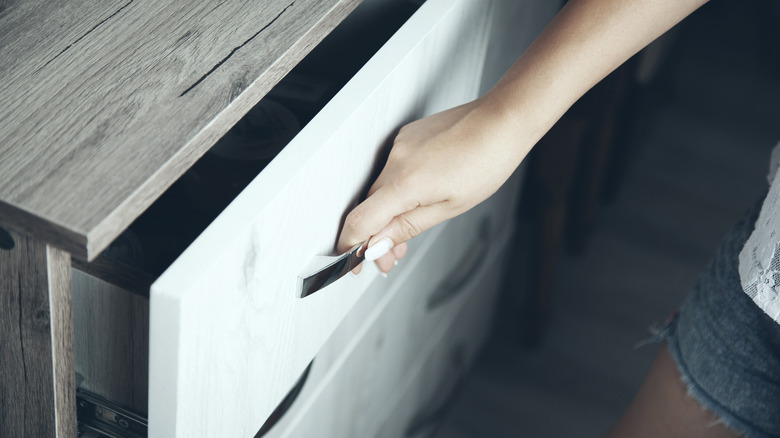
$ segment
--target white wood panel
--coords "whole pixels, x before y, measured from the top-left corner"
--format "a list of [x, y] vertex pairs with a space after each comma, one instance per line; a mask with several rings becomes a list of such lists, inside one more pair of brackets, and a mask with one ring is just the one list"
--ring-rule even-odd
[[[363, 294], [352, 309], [318, 352], [310, 374], [302, 391], [288, 413], [284, 415], [276, 426], [268, 433], [267, 438], [275, 438], [288, 435], [291, 428], [300, 429], [297, 425], [302, 417], [310, 415], [313, 405], [318, 406], [323, 404], [323, 398], [320, 394], [325, 388], [329, 388], [334, 377], [344, 374], [343, 369], [353, 367], [358, 362], [360, 367], [373, 366], [375, 362], [367, 363], [359, 360], [354, 351], [365, 346], [367, 337], [376, 338], [377, 320], [387, 319], [387, 310], [391, 303], [405, 299], [409, 302], [410, 294], [406, 292], [410, 284], [410, 277], [416, 274], [427, 259], [433, 257], [432, 248], [439, 240], [446, 225], [438, 225], [409, 243], [409, 255], [389, 275], [388, 279], [374, 282], [367, 292]], [[351, 404], [351, 400], [340, 399], [339, 403], [346, 402]], [[382, 345], [377, 345], [377, 349], [381, 349]]]
[[[347, 436], [345, 430], [357, 431], [354, 435], [359, 436], [384, 413], [377, 412], [375, 404], [361, 405], [360, 415], [350, 415], [345, 405], [353, 406], [356, 398], [355, 394], [346, 394], [336, 402], [333, 398], [335, 384], [329, 383], [335, 378], [344, 380], [344, 373], [359, 381], [368, 373], [377, 372], [386, 386], [393, 383], [392, 376], [399, 373], [385, 373], [386, 367], [377, 370], [376, 364], [384, 364], [386, 357], [394, 362], [393, 370], [403, 369], [422, 346], [427, 330], [446, 319], [457, 302], [456, 295], [431, 311], [422, 311], [435, 288], [457, 272], [462, 266], [458, 262], [477, 247], [481, 222], [488, 219], [496, 231], [510, 228], [508, 220], [514, 210], [506, 205], [512, 205], [519, 181], [514, 177], [510, 182], [485, 202], [466, 214], [437, 226], [410, 242], [408, 255], [391, 273], [387, 280], [375, 281], [337, 328], [318, 353], [302, 391], [290, 409], [268, 434], [268, 438], [291, 435], [306, 436], [305, 430], [328, 429], [330, 436]], [[492, 253], [503, 243], [507, 233], [494, 231], [491, 236], [495, 239]], [[386, 342], [385, 336], [398, 338], [400, 334], [402, 348], [390, 348], [398, 342]], [[320, 394], [324, 389], [329, 395]], [[337, 411], [346, 415], [336, 416]], [[469, 287], [470, 280], [463, 288]]]
[[384, 423], [372, 436], [390, 438], [421, 438], [430, 434], [441, 419], [452, 392], [465, 376], [490, 329], [492, 316], [504, 268], [500, 263], [505, 247], [489, 258], [491, 262], [483, 269], [457, 306], [458, 312], [452, 312], [454, 317], [430, 332], [426, 346], [419, 353], [415, 362], [408, 367], [403, 380], [397, 383], [394, 393], [387, 396], [383, 401], [383, 409], [390, 411]]
[[174, 264], [152, 287], [149, 408], [150, 437], [252, 436], [374, 277], [377, 270], [368, 268], [357, 278], [348, 277], [304, 300], [295, 299], [296, 276], [312, 255], [331, 253], [343, 216], [366, 184], [380, 148], [385, 145], [404, 122], [475, 98], [479, 83], [487, 39], [488, 3], [476, 0], [430, 0], [413, 17]]
[[[376, 306], [370, 325], [359, 339], [352, 340], [337, 364], [319, 384], [309, 389], [310, 396], [301, 400], [301, 405], [279, 432], [278, 436], [291, 437], [328, 436], [348, 438], [374, 436], [390, 412], [387, 402], [408, 379], [410, 369], [429, 348], [431, 342], [442, 342], [434, 334], [441, 332], [442, 327], [449, 326], [466, 301], [480, 301], [480, 306], [489, 306], [500, 282], [487, 276], [498, 276], [501, 272], [497, 263], [501, 259], [502, 251], [498, 249], [483, 259], [471, 274], [468, 282], [460, 286], [459, 293], [445, 304], [432, 310], [426, 308], [427, 299], [443, 280], [442, 275], [454, 275], [453, 270], [458, 268], [453, 257], [448, 256], [451, 246], [446, 243], [456, 239], [460, 230], [447, 226], [431, 245], [423, 259], [395, 289], [384, 294], [388, 297]], [[458, 323], [479, 332], [483, 329], [473, 325], [474, 321], [462, 317]], [[425, 261], [447, 259], [449, 264], [432, 269]], [[502, 235], [499, 240], [503, 241], [507, 236]]]

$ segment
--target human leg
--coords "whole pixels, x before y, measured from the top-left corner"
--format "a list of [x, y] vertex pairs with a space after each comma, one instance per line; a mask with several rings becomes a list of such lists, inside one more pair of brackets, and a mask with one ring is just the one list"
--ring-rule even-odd
[[725, 237], [714, 259], [704, 272], [675, 317], [660, 331], [659, 336], [667, 341], [667, 347], [658, 356], [636, 398], [609, 436], [614, 437], [727, 437], [744, 435], [749, 438], [765, 438], [780, 437], [780, 325], [762, 311], [742, 289], [738, 271], [739, 253], [750, 235], [758, 213], [756, 208]]
[[718, 421], [715, 415], [701, 406], [697, 400], [690, 396], [674, 361], [665, 347], [657, 356], [637, 395], [619, 421], [607, 435], [607, 438], [656, 438], [660, 437], [671, 438], [732, 438], [740, 436]]

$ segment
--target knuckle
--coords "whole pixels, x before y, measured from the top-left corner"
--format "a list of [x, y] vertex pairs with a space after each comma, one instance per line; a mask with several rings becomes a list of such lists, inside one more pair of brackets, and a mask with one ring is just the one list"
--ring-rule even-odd
[[402, 216], [397, 217], [398, 226], [403, 242], [419, 235], [422, 231], [418, 224], [417, 224], [404, 215], [400, 215]]
[[344, 234], [354, 234], [360, 229], [363, 222], [364, 215], [361, 210], [356, 208], [349, 213], [345, 219]]
[[409, 149], [404, 141], [396, 140], [390, 152], [388, 159], [390, 161], [396, 162], [397, 161], [402, 161], [409, 155], [408, 150]]

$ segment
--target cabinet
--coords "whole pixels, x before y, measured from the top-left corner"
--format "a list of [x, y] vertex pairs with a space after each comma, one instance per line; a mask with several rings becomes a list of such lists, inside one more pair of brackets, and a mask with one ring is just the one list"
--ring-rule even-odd
[[[310, 374], [298, 398], [271, 434], [306, 436], [305, 431], [328, 426], [334, 436], [370, 434], [393, 430], [390, 413], [401, 408], [360, 401], [382, 393], [399, 401], [411, 396], [419, 376], [437, 375], [441, 355], [431, 339], [448, 340], [449, 327], [460, 314], [472, 329], [459, 365], [465, 369], [487, 327], [490, 305], [498, 287], [502, 244], [512, 227], [509, 219], [518, 184], [518, 175], [490, 201], [418, 238], [405, 265], [384, 280], [369, 266], [357, 277], [346, 277], [306, 299], [295, 298], [296, 277], [311, 257], [331, 253], [344, 215], [362, 194], [401, 124], [473, 99], [517, 53], [505, 48], [501, 39], [514, 34], [513, 44], [528, 44], [539, 25], [515, 29], [502, 12], [520, 7], [515, 2], [466, 0], [430, 0], [424, 3], [372, 58], [152, 284], [148, 298], [127, 291], [127, 284], [99, 279], [86, 262], [72, 273], [76, 385], [148, 416], [150, 436], [253, 436], [311, 363]], [[126, 193], [110, 206], [97, 199], [86, 204], [101, 210], [117, 208], [100, 219], [84, 219], [86, 233], [64, 232], [57, 238], [49, 206], [19, 209], [21, 217], [36, 216], [27, 230], [7, 214], [0, 220], [19, 233], [30, 233], [79, 257], [92, 258], [141, 213], [138, 204], [149, 203], [163, 190], [161, 168], [179, 175], [221, 134], [214, 122], [202, 123], [216, 112], [208, 104], [188, 127], [169, 126], [192, 146], [156, 152], [167, 165], [128, 180], [148, 179], [134, 188], [125, 184], [126, 171], [117, 176]], [[194, 79], [179, 98], [200, 99], [196, 89], [223, 79], [233, 89], [216, 125], [234, 123], [269, 88], [217, 69]], [[274, 11], [257, 36], [282, 19], [292, 27], [300, 25], [284, 14], [299, 10], [300, 3], [264, 5]], [[348, 2], [313, 2], [312, 9], [324, 9], [320, 16], [338, 21], [353, 6]], [[534, 23], [546, 21], [552, 9], [527, 0], [523, 16], [533, 15]], [[340, 411], [328, 398], [368, 409], [359, 422], [350, 411]], [[149, 142], [149, 132], [131, 121], [126, 128], [134, 141]], [[286, 49], [308, 51], [311, 39], [300, 38]], [[111, 150], [103, 146], [94, 150], [93, 165]], [[139, 5], [130, 1], [113, 12], [120, 15]], [[80, 189], [94, 189], [97, 182], [90, 176]], [[433, 384], [424, 397], [446, 387]], [[272, 63], [266, 74], [281, 76]], [[372, 386], [373, 368], [382, 377]], [[244, 44], [253, 44], [255, 36], [250, 31]], [[73, 156], [82, 158], [89, 153], [79, 149]], [[241, 45], [229, 54], [241, 57]], [[383, 344], [377, 351], [364, 346]], [[435, 333], [427, 341], [420, 333]], [[83, 35], [102, 31], [101, 25]], [[62, 62], [56, 53], [50, 62]], [[100, 169], [104, 178], [112, 170]]]

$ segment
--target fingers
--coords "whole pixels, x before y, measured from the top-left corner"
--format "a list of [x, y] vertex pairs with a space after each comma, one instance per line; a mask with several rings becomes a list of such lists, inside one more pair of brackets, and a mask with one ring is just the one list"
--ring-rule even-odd
[[[400, 259], [404, 257], [408, 249], [406, 241], [418, 235], [433, 226], [449, 218], [445, 215], [450, 211], [441, 203], [431, 206], [419, 207], [393, 218], [389, 224], [379, 233], [370, 239], [368, 247], [365, 253], [366, 261], [374, 261], [381, 272], [388, 273]], [[356, 274], [360, 272], [360, 266], [352, 272]]]
[[381, 272], [387, 273], [391, 271], [396, 264], [406, 255], [408, 247], [406, 243], [401, 243], [393, 248], [387, 253], [381, 257], [374, 261]]
[[396, 246], [392, 249], [392, 252], [394, 256], [396, 261], [401, 260], [406, 254], [408, 249], [408, 245], [404, 242]]
[[374, 258], [380, 257], [398, 245], [412, 239], [433, 226], [451, 217], [449, 209], [443, 202], [428, 206], [420, 206], [396, 216], [379, 232], [370, 238], [366, 255], [368, 259], [369, 254]]
[[[338, 249], [341, 253], [358, 242], [369, 240], [365, 254], [366, 261], [374, 261], [381, 272], [388, 273], [398, 261], [405, 256], [408, 248], [405, 242], [418, 235], [441, 221], [448, 219], [445, 203], [439, 203], [429, 206], [420, 206], [415, 202], [408, 201], [386, 186], [378, 189], [348, 215], [338, 243]], [[362, 270], [360, 265], [352, 273], [357, 274]]]
[[396, 216], [416, 207], [416, 203], [404, 198], [400, 192], [391, 186], [382, 186], [348, 214], [337, 246], [338, 253], [342, 253], [358, 243], [368, 239], [379, 230], [385, 228]]
[[388, 273], [395, 266], [396, 260], [392, 252], [388, 252], [388, 253], [374, 261], [379, 270], [384, 273]]

